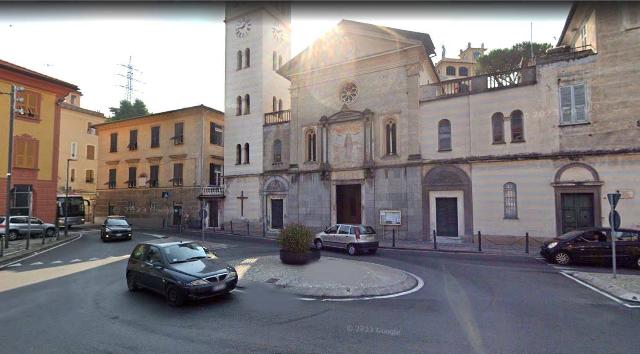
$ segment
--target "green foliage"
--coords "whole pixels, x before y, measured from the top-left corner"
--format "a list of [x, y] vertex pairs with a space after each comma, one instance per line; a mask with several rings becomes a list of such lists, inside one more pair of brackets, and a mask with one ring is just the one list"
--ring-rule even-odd
[[113, 115], [108, 120], [111, 121], [128, 118], [146, 115], [150, 113], [142, 100], [136, 99], [133, 104], [127, 100], [121, 100], [118, 108], [114, 107], [110, 107], [109, 109]]
[[310, 246], [313, 239], [313, 233], [309, 229], [302, 225], [298, 224], [288, 224], [280, 233], [278, 240], [281, 249], [292, 252], [302, 254], [309, 252]]
[[522, 42], [514, 45], [510, 48], [494, 49], [487, 54], [482, 56], [478, 60], [478, 74], [491, 73], [501, 71], [508, 71], [518, 68], [523, 60], [528, 60], [531, 56], [531, 45], [533, 45], [533, 53], [534, 57], [544, 54], [546, 50], [552, 48], [552, 45], [548, 43], [540, 43]]

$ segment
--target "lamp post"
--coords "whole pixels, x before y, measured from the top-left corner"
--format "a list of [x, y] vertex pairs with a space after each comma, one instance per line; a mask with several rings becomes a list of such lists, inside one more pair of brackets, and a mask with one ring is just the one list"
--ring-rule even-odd
[[69, 173], [70, 161], [74, 161], [76, 159], [69, 158], [67, 159], [66, 172], [66, 184], [65, 191], [64, 212], [64, 233], [65, 239], [68, 235], [68, 207], [69, 185]]
[[[13, 140], [14, 118], [14, 114], [18, 111], [16, 108], [16, 102], [22, 102], [23, 98], [21, 97], [17, 97], [17, 93], [22, 92], [24, 89], [15, 85], [11, 85], [11, 92], [0, 92], [0, 94], [5, 94], [10, 95], [9, 129], [8, 144], [7, 167], [6, 177], [5, 212], [6, 222], [5, 231], [3, 235], [4, 247], [0, 247], [0, 256], [2, 256], [5, 248], [9, 246], [8, 234], [10, 225], [10, 204], [11, 182], [13, 158]], [[19, 112], [23, 112], [21, 108]]]

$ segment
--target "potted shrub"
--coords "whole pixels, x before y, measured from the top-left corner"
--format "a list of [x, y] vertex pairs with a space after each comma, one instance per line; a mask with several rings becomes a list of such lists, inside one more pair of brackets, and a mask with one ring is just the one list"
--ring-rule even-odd
[[305, 264], [320, 259], [320, 250], [311, 250], [311, 244], [313, 240], [313, 235], [311, 231], [303, 225], [297, 224], [290, 224], [281, 231], [278, 240], [279, 244], [281, 248], [280, 253], [280, 258], [283, 263], [297, 265]]

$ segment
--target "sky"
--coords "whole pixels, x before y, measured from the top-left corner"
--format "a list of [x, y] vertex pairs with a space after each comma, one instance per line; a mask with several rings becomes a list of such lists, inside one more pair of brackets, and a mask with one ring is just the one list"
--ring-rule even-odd
[[[134, 82], [134, 97], [142, 98], [151, 112], [159, 112], [202, 104], [224, 111], [224, 3], [158, 3], [128, 4], [44, 3], [22, 5], [14, 3], [0, 3], [0, 59], [5, 60], [77, 85], [83, 94], [80, 106], [109, 115], [109, 107], [116, 106], [125, 96], [124, 88], [126, 69], [121, 65], [129, 62], [140, 71], [133, 74], [140, 82]], [[454, 57], [471, 42], [474, 47], [482, 43], [489, 49], [508, 47], [530, 39], [532, 23], [534, 42], [557, 43], [571, 3], [368, 3], [315, 3], [292, 3], [292, 56], [300, 52], [341, 20], [347, 19], [430, 34], [438, 53], [433, 62], [438, 62], [442, 45], [446, 46], [447, 57]]]

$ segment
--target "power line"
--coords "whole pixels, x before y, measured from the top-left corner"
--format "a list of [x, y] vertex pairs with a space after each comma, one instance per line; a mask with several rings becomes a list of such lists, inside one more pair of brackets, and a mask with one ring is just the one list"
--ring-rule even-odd
[[134, 92], [141, 93], [143, 92], [138, 90], [133, 87], [134, 82], [142, 84], [146, 84], [145, 83], [133, 77], [135, 73], [142, 74], [142, 72], [132, 65], [132, 58], [130, 55], [128, 64], [117, 64], [126, 69], [126, 74], [117, 74], [118, 76], [125, 77], [126, 81], [125, 85], [117, 85], [120, 87], [125, 89], [125, 98], [127, 101], [132, 102], [133, 94]]

